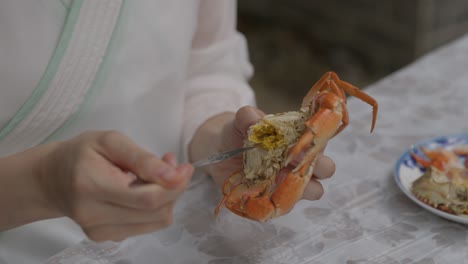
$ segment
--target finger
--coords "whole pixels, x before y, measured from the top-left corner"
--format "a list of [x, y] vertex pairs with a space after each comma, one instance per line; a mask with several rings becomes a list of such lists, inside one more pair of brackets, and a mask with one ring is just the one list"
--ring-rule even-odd
[[319, 156], [318, 160], [315, 166], [314, 173], [314, 177], [318, 178], [319, 179], [323, 179], [330, 178], [334, 174], [336, 169], [335, 164], [331, 158], [327, 156], [323, 155]]
[[138, 224], [131, 224], [109, 225], [104, 225], [87, 228], [83, 228], [83, 230], [90, 239], [97, 242], [106, 241], [121, 241], [129, 237], [143, 234], [160, 230], [167, 227], [171, 225], [173, 221], [172, 208], [170, 213], [166, 213], [156, 220], [150, 223]]
[[138, 210], [142, 210], [149, 211], [156, 210], [165, 204], [175, 201], [182, 193], [184, 189], [176, 189], [168, 190], [157, 184], [147, 183], [149, 184], [143, 184], [136, 186], [129, 187], [130, 190], [127, 190], [119, 192], [110, 193], [107, 197], [106, 201], [119, 206], [130, 208]]
[[237, 131], [241, 133], [241, 135], [245, 137], [248, 129], [250, 126], [258, 122], [265, 114], [265, 113], [258, 109], [254, 107], [250, 106], [244, 106], [237, 111], [234, 123], [234, 127]]
[[175, 200], [167, 202], [161, 201], [158, 204], [158, 206], [151, 210], [146, 209], [137, 209], [109, 203], [101, 204], [93, 214], [84, 221], [76, 221], [80, 224], [84, 226], [112, 225], [133, 224], [145, 224], [153, 222], [160, 220], [161, 216], [171, 213], [173, 208], [175, 204]]
[[111, 162], [116, 165], [135, 174], [140, 179], [149, 182], [157, 183], [167, 188], [173, 188], [182, 181], [183, 175], [175, 171], [174, 167], [143, 149], [126, 136], [117, 132], [112, 131], [102, 133], [98, 141], [98, 151], [103, 155]]
[[194, 171], [194, 168], [191, 164], [187, 163], [176, 166], [173, 166], [161, 160], [157, 159], [151, 159], [149, 167], [147, 174], [142, 174], [142, 179], [148, 182], [156, 183], [166, 188], [172, 189], [177, 188], [184, 182], [191, 177]]
[[161, 203], [158, 208], [151, 210], [144, 210], [125, 207], [110, 205], [110, 209], [114, 215], [120, 216], [117, 221], [114, 219], [102, 223], [105, 224], [146, 224], [161, 220], [163, 216], [171, 214], [176, 201], [173, 200], [166, 203]]
[[88, 203], [85, 208], [76, 208], [76, 210], [68, 216], [83, 227], [88, 227], [102, 225], [136, 224], [150, 223], [158, 220], [161, 216], [170, 212], [175, 203], [176, 199], [171, 200], [165, 197], [151, 203], [151, 208], [147, 203], [145, 208], [133, 208], [106, 201], [93, 203]]
[[[318, 155], [318, 159], [315, 165], [314, 172], [314, 177], [318, 179], [323, 179], [330, 178], [335, 173], [336, 167], [334, 162], [331, 158], [320, 153], [316, 155]], [[306, 153], [302, 152], [290, 162], [290, 166], [294, 167], [298, 166], [304, 157]]]
[[162, 158], [162, 160], [169, 164], [170, 165], [175, 167], [176, 165], [177, 167], [177, 160], [175, 154], [171, 153], [166, 153]]
[[143, 210], [154, 210], [158, 208], [162, 205], [176, 200], [185, 190], [193, 173], [193, 167], [189, 165], [190, 166], [181, 166], [175, 170], [185, 176], [182, 176], [183, 180], [174, 188], [168, 189], [158, 184], [150, 183], [143, 183], [135, 185], [123, 186], [118, 186], [114, 188], [109, 188], [105, 194], [106, 198], [106, 201], [123, 206]]
[[113, 163], [125, 169], [128, 169], [134, 172], [140, 167], [141, 163], [136, 163], [141, 159], [154, 157], [148, 152], [140, 147], [128, 137], [118, 132], [112, 131], [108, 131], [99, 134], [97, 141], [97, 151]]
[[313, 179], [311, 179], [305, 189], [303, 195], [303, 199], [310, 200], [312, 200], [311, 201], [320, 199], [323, 195], [324, 194], [324, 190], [322, 184], [319, 182]]

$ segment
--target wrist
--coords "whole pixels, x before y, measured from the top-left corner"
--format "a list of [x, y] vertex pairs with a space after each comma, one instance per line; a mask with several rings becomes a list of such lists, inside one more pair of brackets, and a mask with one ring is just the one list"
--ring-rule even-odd
[[60, 146], [64, 143], [60, 142], [52, 142], [39, 147], [34, 154], [39, 156], [34, 165], [35, 166], [34, 181], [35, 186], [38, 206], [42, 209], [45, 217], [50, 218], [65, 216], [64, 215], [58, 203], [64, 198], [55, 195], [60, 187], [57, 183], [61, 176], [56, 169], [63, 166], [58, 158], [61, 155], [58, 153]]
[[59, 212], [55, 210], [42, 191], [40, 184], [40, 164], [42, 160], [51, 146], [47, 145], [43, 145], [29, 149], [23, 152], [0, 159], [0, 167], [2, 170], [2, 176], [0, 180], [0, 207], [6, 217], [0, 219], [0, 230], [14, 227], [37, 221], [62, 216]]

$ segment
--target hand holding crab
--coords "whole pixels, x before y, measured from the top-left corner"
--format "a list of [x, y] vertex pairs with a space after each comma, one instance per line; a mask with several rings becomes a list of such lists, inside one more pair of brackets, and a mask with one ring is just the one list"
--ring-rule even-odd
[[[236, 114], [226, 114], [227, 121], [223, 126], [219, 145], [220, 147], [219, 152], [242, 147], [247, 138], [247, 132], [249, 127], [255, 124], [266, 115], [260, 110], [251, 106], [246, 106], [238, 110]], [[334, 173], [335, 169], [335, 165], [332, 159], [319, 153], [319, 157], [314, 171], [314, 175], [309, 183], [306, 187], [302, 198], [309, 200], [317, 200], [323, 195], [324, 191], [322, 186], [319, 180], [331, 177]], [[243, 169], [243, 158], [241, 155], [231, 159], [208, 167], [209, 174], [213, 176], [214, 181], [221, 187], [225, 180], [235, 171], [239, 171]], [[290, 163], [292, 165], [284, 168], [278, 172], [278, 178], [285, 177], [292, 169], [296, 165], [300, 162], [302, 155]]]
[[[239, 110], [236, 114], [223, 114], [215, 117], [200, 129], [201, 133], [195, 135], [191, 150], [192, 158], [197, 159], [202, 157], [199, 146], [201, 141], [206, 146], [218, 146], [209, 154], [205, 148], [205, 155], [240, 147], [258, 145], [262, 146], [246, 152], [243, 156], [212, 166], [207, 171], [219, 183], [226, 177], [222, 189], [224, 196], [215, 211], [216, 216], [223, 205], [236, 214], [257, 221], [265, 221], [288, 213], [301, 198], [316, 200], [322, 196], [323, 189], [317, 179], [330, 177], [334, 172], [334, 162], [322, 154], [328, 141], [343, 130], [349, 122], [345, 92], [362, 100], [373, 107], [373, 115], [371, 133], [374, 128], [377, 115], [378, 105], [374, 99], [350, 84], [340, 80], [334, 72], [328, 72], [314, 85], [304, 99], [300, 110], [270, 115], [265, 115], [257, 109], [246, 107]], [[210, 134], [214, 136], [206, 138]]]

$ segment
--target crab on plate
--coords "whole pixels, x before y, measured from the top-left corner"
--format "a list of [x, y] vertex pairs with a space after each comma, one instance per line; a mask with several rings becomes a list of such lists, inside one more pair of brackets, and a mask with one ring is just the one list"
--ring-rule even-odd
[[429, 149], [424, 147], [420, 147], [425, 157], [419, 155], [414, 151], [409, 152], [413, 158], [424, 170], [424, 174], [412, 183], [411, 189], [412, 193], [420, 200], [428, 205], [448, 213], [459, 215], [468, 215], [468, 160], [463, 164], [461, 157], [468, 156], [468, 145], [457, 146], [450, 150], [442, 148]]

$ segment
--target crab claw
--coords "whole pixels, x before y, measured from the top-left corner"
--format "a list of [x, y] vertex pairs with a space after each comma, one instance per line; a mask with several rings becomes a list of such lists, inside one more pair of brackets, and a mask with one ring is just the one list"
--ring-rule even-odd
[[410, 154], [415, 161], [424, 168], [426, 168], [430, 166], [431, 165], [431, 161], [429, 160], [427, 160], [417, 154], [414, 149], [416, 148], [412, 147], [410, 151]]
[[228, 196], [225, 203], [226, 207], [236, 214], [253, 220], [264, 221], [270, 219], [275, 214], [276, 209], [270, 198], [271, 189], [273, 185], [270, 181], [264, 181], [253, 184], [255, 185], [240, 184], [232, 189], [231, 193]]
[[[425, 147], [421, 146], [420, 148], [428, 159], [427, 160], [421, 157], [412, 150], [410, 153], [414, 160], [419, 164], [425, 168], [432, 166], [436, 168], [441, 171], [445, 171], [449, 168], [457, 165], [459, 161], [456, 151], [450, 151], [446, 149], [442, 149], [442, 148], [431, 150]], [[466, 153], [464, 148], [457, 151], [461, 154], [464, 153], [468, 156], [468, 149]]]

